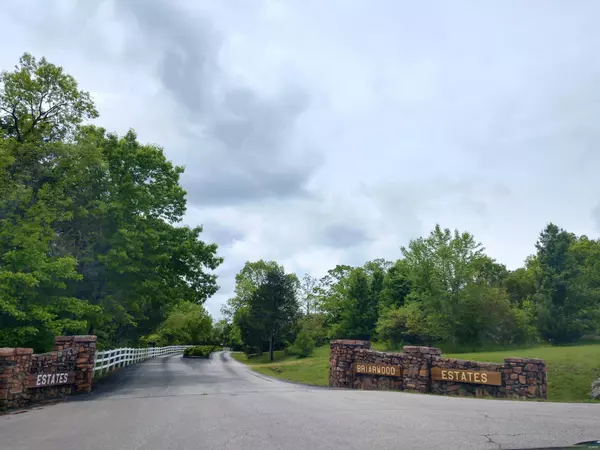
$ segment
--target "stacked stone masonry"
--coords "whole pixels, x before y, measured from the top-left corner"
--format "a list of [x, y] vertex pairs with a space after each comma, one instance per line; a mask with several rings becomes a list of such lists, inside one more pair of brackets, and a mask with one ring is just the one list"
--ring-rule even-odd
[[[0, 348], [0, 411], [8, 409], [26, 406], [33, 403], [45, 400], [62, 398], [77, 392], [89, 392], [91, 388], [96, 349], [96, 336], [60, 336], [55, 338], [54, 351], [42, 354], [33, 354], [33, 350], [28, 348]], [[74, 373], [74, 380], [72, 384], [66, 384], [43, 387], [28, 387], [27, 380], [32, 375], [66, 373]]]
[[[402, 353], [389, 353], [372, 350], [370, 341], [344, 340], [336, 340], [331, 342], [329, 381], [330, 387], [372, 390], [396, 390], [459, 396], [510, 398], [519, 399], [538, 398], [547, 399], [547, 391], [546, 366], [543, 360], [520, 358], [506, 358], [503, 364], [486, 363], [448, 358], [442, 358], [440, 349], [431, 347], [405, 346]], [[490, 372], [497, 372], [501, 374], [502, 385], [498, 386], [451, 381], [438, 381], [432, 379], [432, 368]], [[356, 373], [355, 366], [357, 364], [380, 364], [398, 366], [402, 371], [402, 377], [393, 377], [382, 375]]]

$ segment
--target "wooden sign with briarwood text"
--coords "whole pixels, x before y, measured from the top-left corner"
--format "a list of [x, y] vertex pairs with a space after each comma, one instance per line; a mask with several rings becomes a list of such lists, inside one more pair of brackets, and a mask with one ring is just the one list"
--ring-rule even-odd
[[41, 373], [33, 374], [29, 376], [26, 383], [26, 387], [31, 388], [36, 388], [60, 385], [73, 384], [75, 380], [75, 372], [59, 372], [55, 373]]
[[431, 376], [433, 381], [441, 381], [465, 383], [493, 385], [501, 386], [502, 384], [501, 372], [476, 371], [468, 370], [448, 369], [437, 367], [431, 368]]
[[380, 364], [360, 363], [356, 363], [354, 366], [355, 373], [360, 374], [379, 375], [393, 377], [398, 377], [402, 376], [402, 369], [400, 366], [386, 365]]

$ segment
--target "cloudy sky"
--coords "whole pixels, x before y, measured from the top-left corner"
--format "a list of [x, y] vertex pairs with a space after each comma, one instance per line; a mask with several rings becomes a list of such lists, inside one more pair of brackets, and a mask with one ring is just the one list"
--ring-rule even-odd
[[206, 240], [217, 242], [225, 262], [219, 271], [221, 291], [206, 304], [214, 316], [233, 290], [234, 276], [246, 260], [275, 259], [289, 270], [319, 276], [338, 263], [359, 264], [377, 257], [396, 259], [410, 239], [426, 233], [436, 224], [473, 232], [492, 256], [514, 269], [533, 251], [537, 234], [549, 220], [577, 233], [597, 237], [600, 230], [600, 82], [600, 1], [550, 0], [447, 1], [353, 0], [114, 0], [98, 1], [6, 0], [0, 18], [4, 45], [0, 46], [0, 68], [11, 69], [24, 50], [62, 66], [96, 97], [102, 126], [121, 134], [134, 127], [141, 141], [161, 144], [169, 158], [187, 168], [182, 182], [188, 193], [188, 225], [204, 224]]

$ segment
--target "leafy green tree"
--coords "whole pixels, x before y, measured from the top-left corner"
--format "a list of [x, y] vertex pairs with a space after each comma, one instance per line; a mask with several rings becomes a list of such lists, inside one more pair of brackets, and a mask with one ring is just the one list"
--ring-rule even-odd
[[[482, 346], [490, 342], [499, 343], [508, 340], [507, 334], [515, 331], [509, 324], [516, 322], [515, 312], [512, 308], [502, 285], [507, 274], [506, 268], [485, 255], [483, 248], [471, 234], [455, 232], [436, 226], [429, 236], [411, 241], [408, 247], [402, 249], [406, 266], [411, 279], [411, 290], [402, 308], [407, 308], [409, 304], [418, 304], [405, 313], [390, 313], [390, 317], [412, 318], [405, 321], [404, 336], [413, 339], [418, 336], [426, 342], [438, 341], [461, 345]], [[383, 322], [380, 327], [383, 332]]]
[[[58, 139], [67, 135], [82, 121], [96, 115], [87, 93], [78, 90], [74, 80], [60, 69], [42, 59], [39, 63], [26, 53], [13, 72], [1, 72], [0, 77], [0, 186], [0, 344], [12, 346], [30, 346], [39, 351], [45, 350], [52, 341], [53, 334], [64, 332], [83, 332], [86, 328], [85, 317], [98, 311], [84, 300], [72, 295], [64, 289], [67, 283], [80, 280], [82, 276], [76, 271], [77, 261], [70, 255], [60, 255], [53, 251], [53, 242], [56, 235], [53, 226], [59, 221], [69, 219], [71, 201], [66, 192], [69, 178], [60, 174], [71, 151]], [[80, 161], [74, 160], [71, 165], [71, 173], [76, 170], [85, 170]]]
[[298, 316], [297, 287], [297, 278], [292, 274], [285, 274], [283, 270], [278, 269], [269, 271], [265, 280], [253, 294], [251, 298], [250, 308], [251, 316], [255, 322], [261, 322], [260, 328], [266, 332], [265, 336], [268, 340], [269, 346], [269, 357], [272, 362], [274, 358], [274, 350], [276, 341], [292, 331]]
[[213, 341], [217, 344], [222, 345], [226, 347], [232, 347], [231, 340], [231, 329], [232, 325], [224, 319], [221, 319], [213, 324]]
[[255, 352], [262, 353], [263, 349], [263, 336], [266, 332], [260, 328], [259, 324], [253, 323], [250, 314], [250, 304], [253, 293], [265, 282], [267, 274], [270, 270], [283, 270], [282, 266], [273, 261], [268, 261], [260, 260], [255, 262], [247, 261], [244, 266], [236, 276], [236, 284], [233, 297], [229, 299], [221, 308], [221, 312], [227, 321], [231, 323], [232, 336], [237, 339], [239, 343], [248, 354]]
[[402, 248], [404, 259], [410, 272], [413, 289], [410, 294], [409, 301], [419, 301], [427, 315], [430, 326], [429, 336], [437, 336], [443, 340], [455, 341], [455, 331], [459, 325], [457, 316], [459, 308], [460, 293], [468, 283], [475, 280], [479, 268], [483, 265], [485, 258], [481, 244], [475, 241], [474, 237], [468, 233], [459, 233], [456, 229], [453, 233], [448, 229], [444, 230], [438, 224], [428, 237], [415, 239], [410, 241], [408, 248]]
[[[370, 280], [366, 272], [363, 268], [356, 268], [351, 273], [348, 280], [347, 301], [342, 316], [342, 320], [339, 326], [339, 333], [343, 333], [345, 337], [361, 339], [369, 339], [374, 333], [375, 326], [377, 319], [378, 294], [377, 289], [381, 289], [381, 283], [373, 289], [373, 278]], [[381, 276], [381, 271], [376, 273]]]
[[247, 261], [244, 266], [236, 276], [236, 284], [233, 297], [220, 309], [225, 318], [232, 319], [238, 310], [248, 304], [251, 297], [254, 292], [266, 279], [267, 273], [271, 270], [284, 269], [280, 265], [273, 261], [267, 261], [261, 260], [253, 262]]
[[318, 288], [319, 280], [306, 273], [300, 281], [300, 302], [304, 311], [306, 315], [317, 312], [318, 308], [317, 300], [318, 296]]
[[379, 306], [380, 314], [387, 309], [403, 306], [411, 290], [411, 279], [408, 266], [404, 260], [398, 260], [388, 269], [384, 279], [384, 283]]
[[515, 270], [508, 273], [503, 282], [503, 284], [508, 294], [511, 301], [514, 305], [522, 306], [524, 302], [532, 300], [538, 289], [538, 274], [536, 270], [538, 266], [536, 258], [528, 258], [524, 267]]
[[303, 332], [309, 336], [315, 344], [316, 346], [320, 346], [327, 342], [329, 335], [329, 331], [327, 327], [325, 314], [320, 313], [301, 316], [298, 320], [298, 334]]
[[432, 343], [440, 340], [440, 336], [436, 334], [435, 324], [432, 323], [432, 318], [428, 316], [420, 302], [411, 302], [399, 307], [391, 307], [382, 311], [376, 326], [376, 331], [379, 339], [390, 344], [391, 347], [398, 348], [402, 343], [423, 345]]
[[258, 354], [262, 354], [264, 350], [264, 344], [267, 339], [268, 341], [267, 331], [265, 327], [265, 323], [251, 314], [251, 307], [248, 305], [244, 305], [236, 310], [233, 316], [233, 325], [238, 331], [243, 350], [248, 355], [256, 353]]
[[171, 345], [182, 345], [189, 344], [196, 345], [213, 343], [212, 319], [208, 313], [202, 305], [187, 302], [183, 302], [173, 307], [162, 324], [158, 327], [157, 331], [146, 338], [146, 341], [154, 341], [158, 345], [162, 346]]
[[298, 334], [295, 341], [287, 350], [287, 355], [297, 356], [302, 358], [310, 356], [315, 347], [315, 343], [311, 335], [305, 330], [301, 330]]
[[294, 328], [299, 314], [299, 306], [297, 298], [299, 287], [299, 281], [295, 274], [286, 274], [283, 267], [274, 262], [268, 262], [262, 260], [255, 262], [247, 262], [243, 268], [236, 277], [236, 296], [228, 302], [226, 310], [229, 315], [233, 314], [233, 323], [239, 329], [241, 338], [247, 353], [256, 352], [262, 353], [264, 347], [268, 347], [271, 360], [273, 359], [273, 352], [276, 347], [282, 347], [293, 335]]
[[390, 270], [394, 263], [390, 261], [386, 260], [382, 258], [379, 258], [366, 262], [363, 267], [367, 274], [372, 275], [377, 272], [381, 273], [385, 273]]
[[499, 287], [503, 287], [506, 279], [509, 273], [505, 265], [498, 263], [487, 256], [479, 261], [476, 267], [476, 272], [475, 281], [484, 283], [490, 286]]
[[234, 323], [230, 322], [225, 319], [221, 319], [213, 325], [213, 341], [217, 344], [230, 348], [236, 351], [242, 349], [242, 342], [240, 336], [240, 330]]
[[[0, 126], [5, 138], [13, 138], [19, 142], [31, 141], [36, 143], [59, 142], [69, 137], [76, 127], [86, 119], [95, 118], [98, 114], [88, 92], [78, 90], [77, 81], [71, 76], [64, 73], [62, 68], [49, 63], [43, 58], [38, 61], [26, 52], [20, 59], [19, 63], [12, 72], [4, 71], [0, 74]], [[32, 159], [33, 154], [24, 155], [28, 159]], [[43, 160], [37, 163], [44, 164]]]
[[574, 297], [583, 314], [579, 314], [578, 318], [581, 322], [581, 333], [582, 337], [587, 334], [600, 334], [600, 240], [594, 240], [590, 239], [586, 236], [581, 236], [577, 240], [570, 248], [570, 256], [572, 260], [572, 264], [576, 266], [577, 270], [570, 285]]
[[317, 288], [317, 301], [325, 315], [327, 326], [332, 329], [332, 334], [336, 336], [336, 324], [339, 324], [342, 319], [346, 305], [349, 273], [354, 269], [350, 266], [344, 265], [337, 265], [334, 269], [330, 269], [325, 276], [320, 279]]
[[538, 327], [543, 338], [552, 343], [566, 343], [575, 341], [588, 332], [597, 330], [599, 306], [597, 264], [596, 259], [600, 254], [597, 243], [584, 237], [580, 239], [551, 223], [541, 233], [536, 245], [539, 268], [539, 290], [536, 297]]
[[369, 294], [370, 298], [369, 303], [370, 306], [373, 310], [373, 314], [377, 315], [376, 311], [381, 303], [383, 292], [385, 288], [385, 278], [386, 274], [384, 270], [377, 270], [372, 273], [370, 277]]
[[367, 339], [374, 335], [375, 325], [377, 320], [378, 308], [384, 284], [384, 273], [382, 267], [367, 264], [367, 268], [351, 268], [347, 266], [339, 266], [327, 274], [327, 283], [323, 283], [325, 287], [322, 292], [322, 299], [320, 300], [333, 336], [337, 337]]
[[216, 277], [211, 272], [223, 260], [216, 256], [217, 246], [200, 241], [201, 227], [193, 228], [173, 225], [181, 220], [185, 211], [185, 192], [178, 184], [182, 168], [174, 166], [167, 160], [159, 147], [140, 145], [132, 131], [122, 138], [112, 135], [104, 135], [103, 130], [88, 129], [78, 137], [86, 146], [99, 145], [105, 160], [105, 172], [89, 191], [79, 190], [83, 198], [74, 192], [73, 197], [81, 208], [75, 209], [73, 219], [58, 224], [58, 246], [79, 259], [81, 273], [86, 275], [85, 283], [72, 286], [79, 296], [89, 298], [91, 303], [100, 305], [106, 314], [96, 318], [91, 322], [104, 341], [134, 343], [139, 335], [146, 334], [160, 324], [171, 307], [183, 301], [202, 303], [217, 290]]
[[172, 308], [182, 302], [202, 303], [217, 290], [216, 277], [211, 272], [223, 260], [216, 255], [217, 246], [200, 241], [201, 228], [177, 226], [185, 212], [185, 192], [178, 183], [183, 168], [171, 165], [160, 147], [139, 144], [133, 130], [121, 138], [96, 127], [82, 125], [83, 121], [98, 116], [89, 94], [79, 90], [74, 79], [59, 67], [25, 54], [13, 72], [3, 72], [0, 76], [0, 290], [0, 344], [30, 346], [40, 350], [47, 349], [55, 333], [98, 333], [100, 346], [134, 344], [159, 326]]
[[512, 306], [506, 291], [502, 288], [489, 285], [481, 282], [468, 284], [460, 297], [459, 308], [457, 315], [458, 324], [455, 333], [457, 343], [470, 346], [475, 349], [483, 347], [487, 344], [505, 345], [517, 344], [533, 340], [532, 330], [529, 329], [527, 316], [520, 314], [518, 308]]

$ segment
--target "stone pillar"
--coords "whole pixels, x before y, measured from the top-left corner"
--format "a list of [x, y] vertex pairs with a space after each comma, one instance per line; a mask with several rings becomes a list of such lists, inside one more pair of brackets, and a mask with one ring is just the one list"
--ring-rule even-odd
[[78, 352], [75, 375], [75, 392], [89, 392], [91, 391], [95, 360], [96, 348], [96, 341], [97, 337], [92, 335], [82, 335], [78, 336], [59, 336], [55, 338], [54, 345], [54, 350], [60, 351], [72, 348], [76, 348]]
[[332, 340], [330, 346], [329, 387], [352, 388], [355, 376], [353, 370], [353, 366], [356, 356], [356, 350], [363, 349], [370, 349], [372, 344], [368, 341], [356, 340]]
[[441, 354], [441, 350], [433, 347], [415, 346], [403, 346], [403, 353], [406, 355], [404, 359], [405, 363], [403, 373], [404, 389], [424, 393], [430, 392], [431, 386], [431, 363], [433, 357], [439, 357]]
[[525, 398], [538, 398], [547, 399], [547, 377], [546, 366], [544, 360], [533, 358], [505, 358], [504, 367], [504, 375], [506, 394], [507, 397]]
[[0, 410], [19, 406], [27, 400], [27, 390], [25, 386], [26, 379], [29, 373], [29, 369], [33, 352], [33, 349], [27, 348], [0, 348]]

